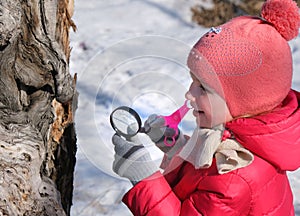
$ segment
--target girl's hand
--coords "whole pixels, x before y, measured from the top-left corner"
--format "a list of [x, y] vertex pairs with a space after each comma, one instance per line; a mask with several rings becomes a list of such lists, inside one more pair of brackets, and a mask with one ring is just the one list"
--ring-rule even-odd
[[151, 114], [145, 122], [144, 127], [147, 134], [150, 138], [157, 146], [159, 148], [164, 152], [168, 151], [171, 147], [166, 146], [164, 143], [165, 136], [166, 137], [171, 137], [175, 134], [175, 130], [166, 126], [164, 118], [161, 117], [155, 114]]
[[114, 144], [114, 148], [115, 152], [113, 166], [113, 171], [120, 176], [127, 178], [134, 184], [151, 175], [155, 172], [158, 171], [158, 167], [156, 165], [152, 160], [149, 153], [142, 144], [138, 144], [134, 142], [128, 141], [120, 137], [119, 135], [115, 134], [112, 138], [112, 143]]
[[175, 134], [175, 130], [166, 126], [165, 125], [165, 119], [155, 114], [151, 114], [145, 122], [144, 127], [147, 132], [147, 134], [159, 149], [168, 155], [168, 157], [173, 157], [174, 154], [185, 144], [187, 140], [185, 136], [179, 131], [179, 133], [177, 137], [176, 136], [176, 141], [174, 145], [172, 146], [166, 146], [164, 142], [164, 140], [165, 136], [170, 137], [171, 137]]

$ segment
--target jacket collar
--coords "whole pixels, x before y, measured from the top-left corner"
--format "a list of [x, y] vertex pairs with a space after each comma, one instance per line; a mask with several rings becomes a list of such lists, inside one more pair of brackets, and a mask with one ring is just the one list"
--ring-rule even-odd
[[294, 170], [300, 167], [300, 111], [299, 107], [300, 99], [300, 93], [295, 91], [291, 90], [283, 102], [270, 113], [249, 118], [241, 118], [233, 121], [226, 124], [226, 128], [230, 130], [238, 142], [253, 153], [266, 160], [283, 170]]

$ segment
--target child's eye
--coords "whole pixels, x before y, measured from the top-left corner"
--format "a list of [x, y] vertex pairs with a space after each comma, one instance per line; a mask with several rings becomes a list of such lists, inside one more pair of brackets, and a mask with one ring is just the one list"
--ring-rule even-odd
[[200, 90], [206, 91], [206, 90], [203, 86], [201, 83], [199, 87], [202, 89]]

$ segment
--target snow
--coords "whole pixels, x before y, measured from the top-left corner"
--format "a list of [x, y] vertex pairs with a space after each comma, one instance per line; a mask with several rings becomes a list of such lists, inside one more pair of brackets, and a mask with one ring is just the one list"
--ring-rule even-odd
[[[78, 149], [75, 176], [73, 204], [71, 214], [73, 216], [104, 215], [121, 216], [132, 215], [125, 205], [121, 201], [122, 197], [131, 186], [128, 181], [117, 176], [111, 169], [113, 158], [113, 147], [111, 143], [111, 137], [114, 133], [109, 122], [109, 115], [113, 109], [121, 105], [126, 105], [135, 109], [144, 121], [147, 116], [153, 113], [165, 115], [171, 113], [184, 103], [184, 95], [190, 83], [190, 78], [185, 64], [187, 54], [191, 47], [207, 29], [196, 25], [190, 21], [190, 7], [196, 1], [190, 0], [116, 0], [112, 1], [100, 0], [75, 0], [75, 13], [73, 18], [78, 28], [77, 32], [71, 34], [71, 45], [72, 49], [70, 65], [70, 72], [78, 74], [77, 88], [79, 92], [79, 102], [76, 114], [76, 126], [78, 138]], [[290, 42], [293, 54], [295, 74], [293, 80], [293, 88], [300, 90], [300, 48], [299, 39]], [[300, 170], [289, 174], [295, 197], [295, 206], [300, 216]], [[193, 117], [189, 113], [180, 126], [184, 132], [188, 133], [195, 127]], [[158, 163], [162, 155], [144, 136], [147, 147], [154, 160]]]

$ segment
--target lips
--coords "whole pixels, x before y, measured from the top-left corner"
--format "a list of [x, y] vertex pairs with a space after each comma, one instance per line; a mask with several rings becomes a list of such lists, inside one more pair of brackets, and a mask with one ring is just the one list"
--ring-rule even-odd
[[197, 106], [195, 104], [191, 103], [191, 105], [193, 109], [193, 115], [195, 116], [205, 113], [202, 111], [197, 109]]
[[194, 110], [193, 113], [194, 117], [195, 116], [205, 113], [202, 111], [198, 110]]

